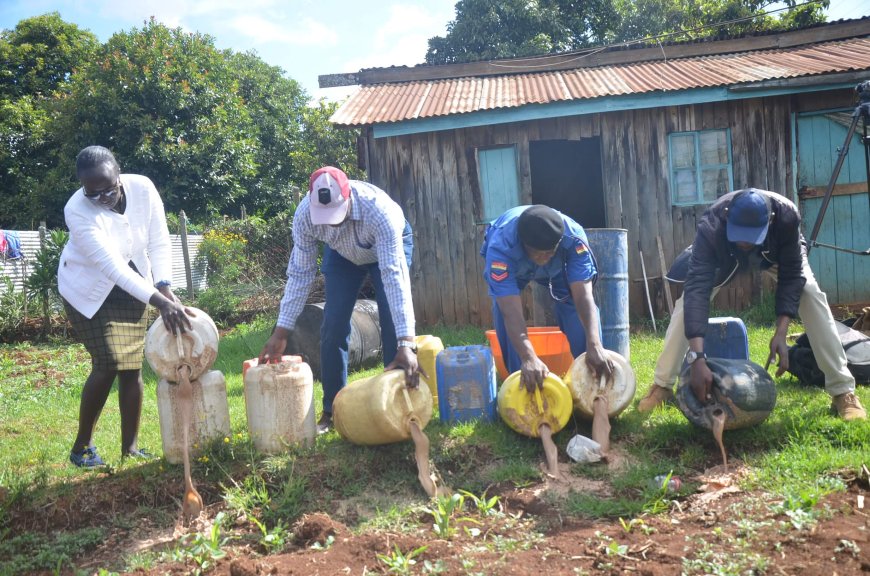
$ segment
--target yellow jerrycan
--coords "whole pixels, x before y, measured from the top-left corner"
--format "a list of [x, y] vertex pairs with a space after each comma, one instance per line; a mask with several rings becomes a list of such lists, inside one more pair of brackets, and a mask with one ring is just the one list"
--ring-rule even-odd
[[501, 417], [510, 428], [523, 435], [536, 438], [540, 436], [539, 428], [543, 424], [548, 424], [553, 435], [564, 428], [570, 419], [573, 409], [573, 402], [570, 390], [559, 377], [552, 373], [548, 374], [543, 383], [543, 390], [536, 389], [534, 393], [529, 393], [521, 383], [521, 372], [517, 371], [507, 377], [500, 387], [497, 398], [498, 411]]
[[442, 341], [439, 337], [428, 335], [418, 335], [415, 340], [417, 347], [417, 358], [420, 366], [426, 374], [426, 381], [433, 399], [433, 405], [437, 405], [438, 401], [438, 393], [436, 373], [436, 357], [444, 348]]
[[608, 403], [608, 416], [614, 417], [621, 413], [629, 404], [635, 395], [636, 385], [635, 374], [628, 361], [619, 353], [609, 350], [604, 351], [613, 364], [613, 374], [611, 378], [595, 378], [590, 371], [586, 362], [586, 353], [582, 354], [575, 359], [566, 377], [566, 383], [571, 392], [575, 409], [587, 420], [593, 419], [593, 402], [599, 396], [606, 396]]
[[421, 431], [432, 418], [433, 406], [432, 396], [428, 387], [423, 382], [415, 389], [408, 389], [405, 385], [405, 376], [402, 370], [396, 369], [350, 383], [337, 394], [333, 404], [333, 423], [340, 436], [354, 444], [363, 445], [376, 445], [400, 442], [411, 438], [410, 425], [411, 420], [415, 418]]
[[316, 429], [312, 370], [299, 356], [283, 356], [280, 363], [257, 364], [256, 359], [247, 361], [248, 366], [243, 375], [247, 422], [252, 443], [258, 451], [269, 454], [284, 452], [288, 446], [298, 444], [312, 444], [316, 435]]

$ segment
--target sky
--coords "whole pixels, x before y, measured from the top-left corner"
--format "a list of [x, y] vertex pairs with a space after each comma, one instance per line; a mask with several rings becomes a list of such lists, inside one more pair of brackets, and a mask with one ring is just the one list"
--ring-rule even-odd
[[[424, 62], [428, 38], [446, 35], [447, 24], [454, 18], [456, 0], [71, 0], [0, 0], [0, 29], [12, 29], [20, 20], [54, 11], [59, 12], [62, 18], [92, 32], [104, 43], [113, 33], [141, 27], [152, 15], [159, 23], [211, 35], [218, 48], [239, 52], [254, 51], [268, 64], [282, 68], [286, 76], [299, 82], [311, 97], [340, 100], [352, 91], [352, 87], [319, 89], [318, 75], [354, 72], [367, 68], [420, 64]], [[832, 0], [828, 11], [829, 21], [870, 15], [870, 0]]]

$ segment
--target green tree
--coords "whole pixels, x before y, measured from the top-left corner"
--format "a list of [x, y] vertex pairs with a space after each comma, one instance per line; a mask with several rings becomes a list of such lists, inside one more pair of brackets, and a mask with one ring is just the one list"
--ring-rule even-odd
[[[824, 22], [824, 10], [829, 4], [829, 0], [821, 0], [816, 3], [798, 6], [796, 1], [779, 2], [774, 0], [692, 0], [688, 2], [681, 0], [614, 0], [614, 7], [618, 15], [615, 25], [606, 37], [608, 42], [622, 42], [666, 35], [670, 41], [736, 36], [756, 32], [783, 30]], [[765, 13], [784, 4], [788, 11], [773, 14]]]
[[439, 64], [526, 56], [565, 51], [589, 45], [594, 42], [609, 28], [613, 12], [610, 0], [460, 0], [456, 5], [456, 18], [447, 25], [447, 36], [430, 38], [426, 59], [428, 64]]
[[322, 99], [318, 102], [303, 109], [303, 133], [301, 141], [291, 154], [292, 161], [297, 166], [302, 179], [299, 183], [299, 188], [303, 194], [307, 191], [310, 173], [325, 165], [332, 165], [341, 168], [352, 179], [364, 179], [364, 172], [358, 167], [357, 156], [357, 141], [360, 135], [358, 129], [337, 129], [328, 121], [340, 104]]
[[790, 10], [779, 16], [764, 15], [766, 11], [781, 3], [776, 0], [461, 0], [456, 5], [456, 18], [448, 24], [446, 36], [430, 38], [426, 59], [429, 64], [455, 63], [573, 51], [597, 45], [637, 40], [668, 34], [671, 41], [710, 38], [751, 32], [788, 29], [825, 21], [824, 11], [830, 0], [799, 6], [796, 0], [783, 2]]
[[25, 96], [50, 96], [57, 90], [65, 85], [78, 66], [83, 62], [87, 62], [99, 45], [96, 35], [73, 24], [64, 22], [56, 11], [48, 14], [20, 21], [14, 29], [0, 31], [0, 97], [12, 100]]
[[244, 102], [252, 124], [252, 135], [256, 141], [256, 149], [254, 155], [257, 171], [244, 182], [245, 192], [234, 201], [235, 206], [245, 205], [249, 213], [269, 217], [284, 209], [293, 202], [295, 188], [307, 181], [308, 173], [293, 160], [293, 153], [300, 145], [303, 135], [308, 96], [299, 83], [284, 76], [280, 68], [268, 65], [253, 53], [237, 53], [228, 55], [230, 66], [238, 73], [238, 93]]
[[69, 96], [61, 103], [56, 129], [63, 135], [60, 161], [49, 179], [54, 195], [45, 199], [45, 205], [62, 204], [75, 187], [73, 160], [79, 149], [91, 144], [101, 144], [114, 151], [124, 171], [143, 174], [152, 179], [160, 191], [168, 211], [184, 210], [194, 219], [217, 214], [245, 193], [244, 183], [256, 174], [257, 131], [238, 89], [238, 82], [226, 54], [216, 49], [210, 36], [167, 27], [152, 20], [142, 28], [114, 34], [89, 66], [73, 80]]
[[[63, 21], [56, 12], [20, 21], [14, 29], [0, 31], [0, 188], [3, 192], [4, 201], [0, 203], [0, 227], [32, 229], [45, 214], [39, 198], [44, 177], [49, 168], [55, 164], [57, 156], [58, 138], [50, 126], [56, 103], [66, 91], [70, 81], [82, 64], [88, 62], [100, 45], [94, 34]], [[58, 218], [49, 218], [54, 226], [58, 224]]]

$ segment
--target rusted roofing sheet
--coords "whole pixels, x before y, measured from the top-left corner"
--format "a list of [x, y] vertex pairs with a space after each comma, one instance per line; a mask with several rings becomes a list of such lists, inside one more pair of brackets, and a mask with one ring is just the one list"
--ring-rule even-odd
[[643, 94], [735, 85], [750, 82], [870, 69], [870, 37], [782, 49], [719, 55], [534, 73], [506, 74], [502, 76], [466, 77], [453, 79], [383, 84], [364, 86], [344, 103], [330, 119], [338, 125], [353, 126], [387, 123], [539, 104], [613, 96]]

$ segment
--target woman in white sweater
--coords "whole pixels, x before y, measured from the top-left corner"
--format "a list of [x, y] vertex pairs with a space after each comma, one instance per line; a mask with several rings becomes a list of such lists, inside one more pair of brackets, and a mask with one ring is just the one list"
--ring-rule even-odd
[[171, 291], [171, 249], [163, 204], [151, 180], [144, 176], [120, 173], [120, 166], [110, 151], [102, 146], [88, 146], [76, 156], [76, 172], [82, 186], [71, 196], [64, 209], [65, 221], [71, 235], [62, 253], [58, 273], [58, 284], [73, 331], [91, 355], [92, 370], [84, 385], [80, 405], [78, 433], [70, 453], [70, 462], [79, 467], [92, 468], [105, 464], [92, 441], [93, 432], [117, 375], [119, 384], [122, 455], [143, 458], [151, 456], [140, 450], [137, 442], [142, 401], [141, 369], [147, 324], [146, 309], [148, 302], [158, 308], [166, 328], [174, 333], [191, 326], [185, 309]]

